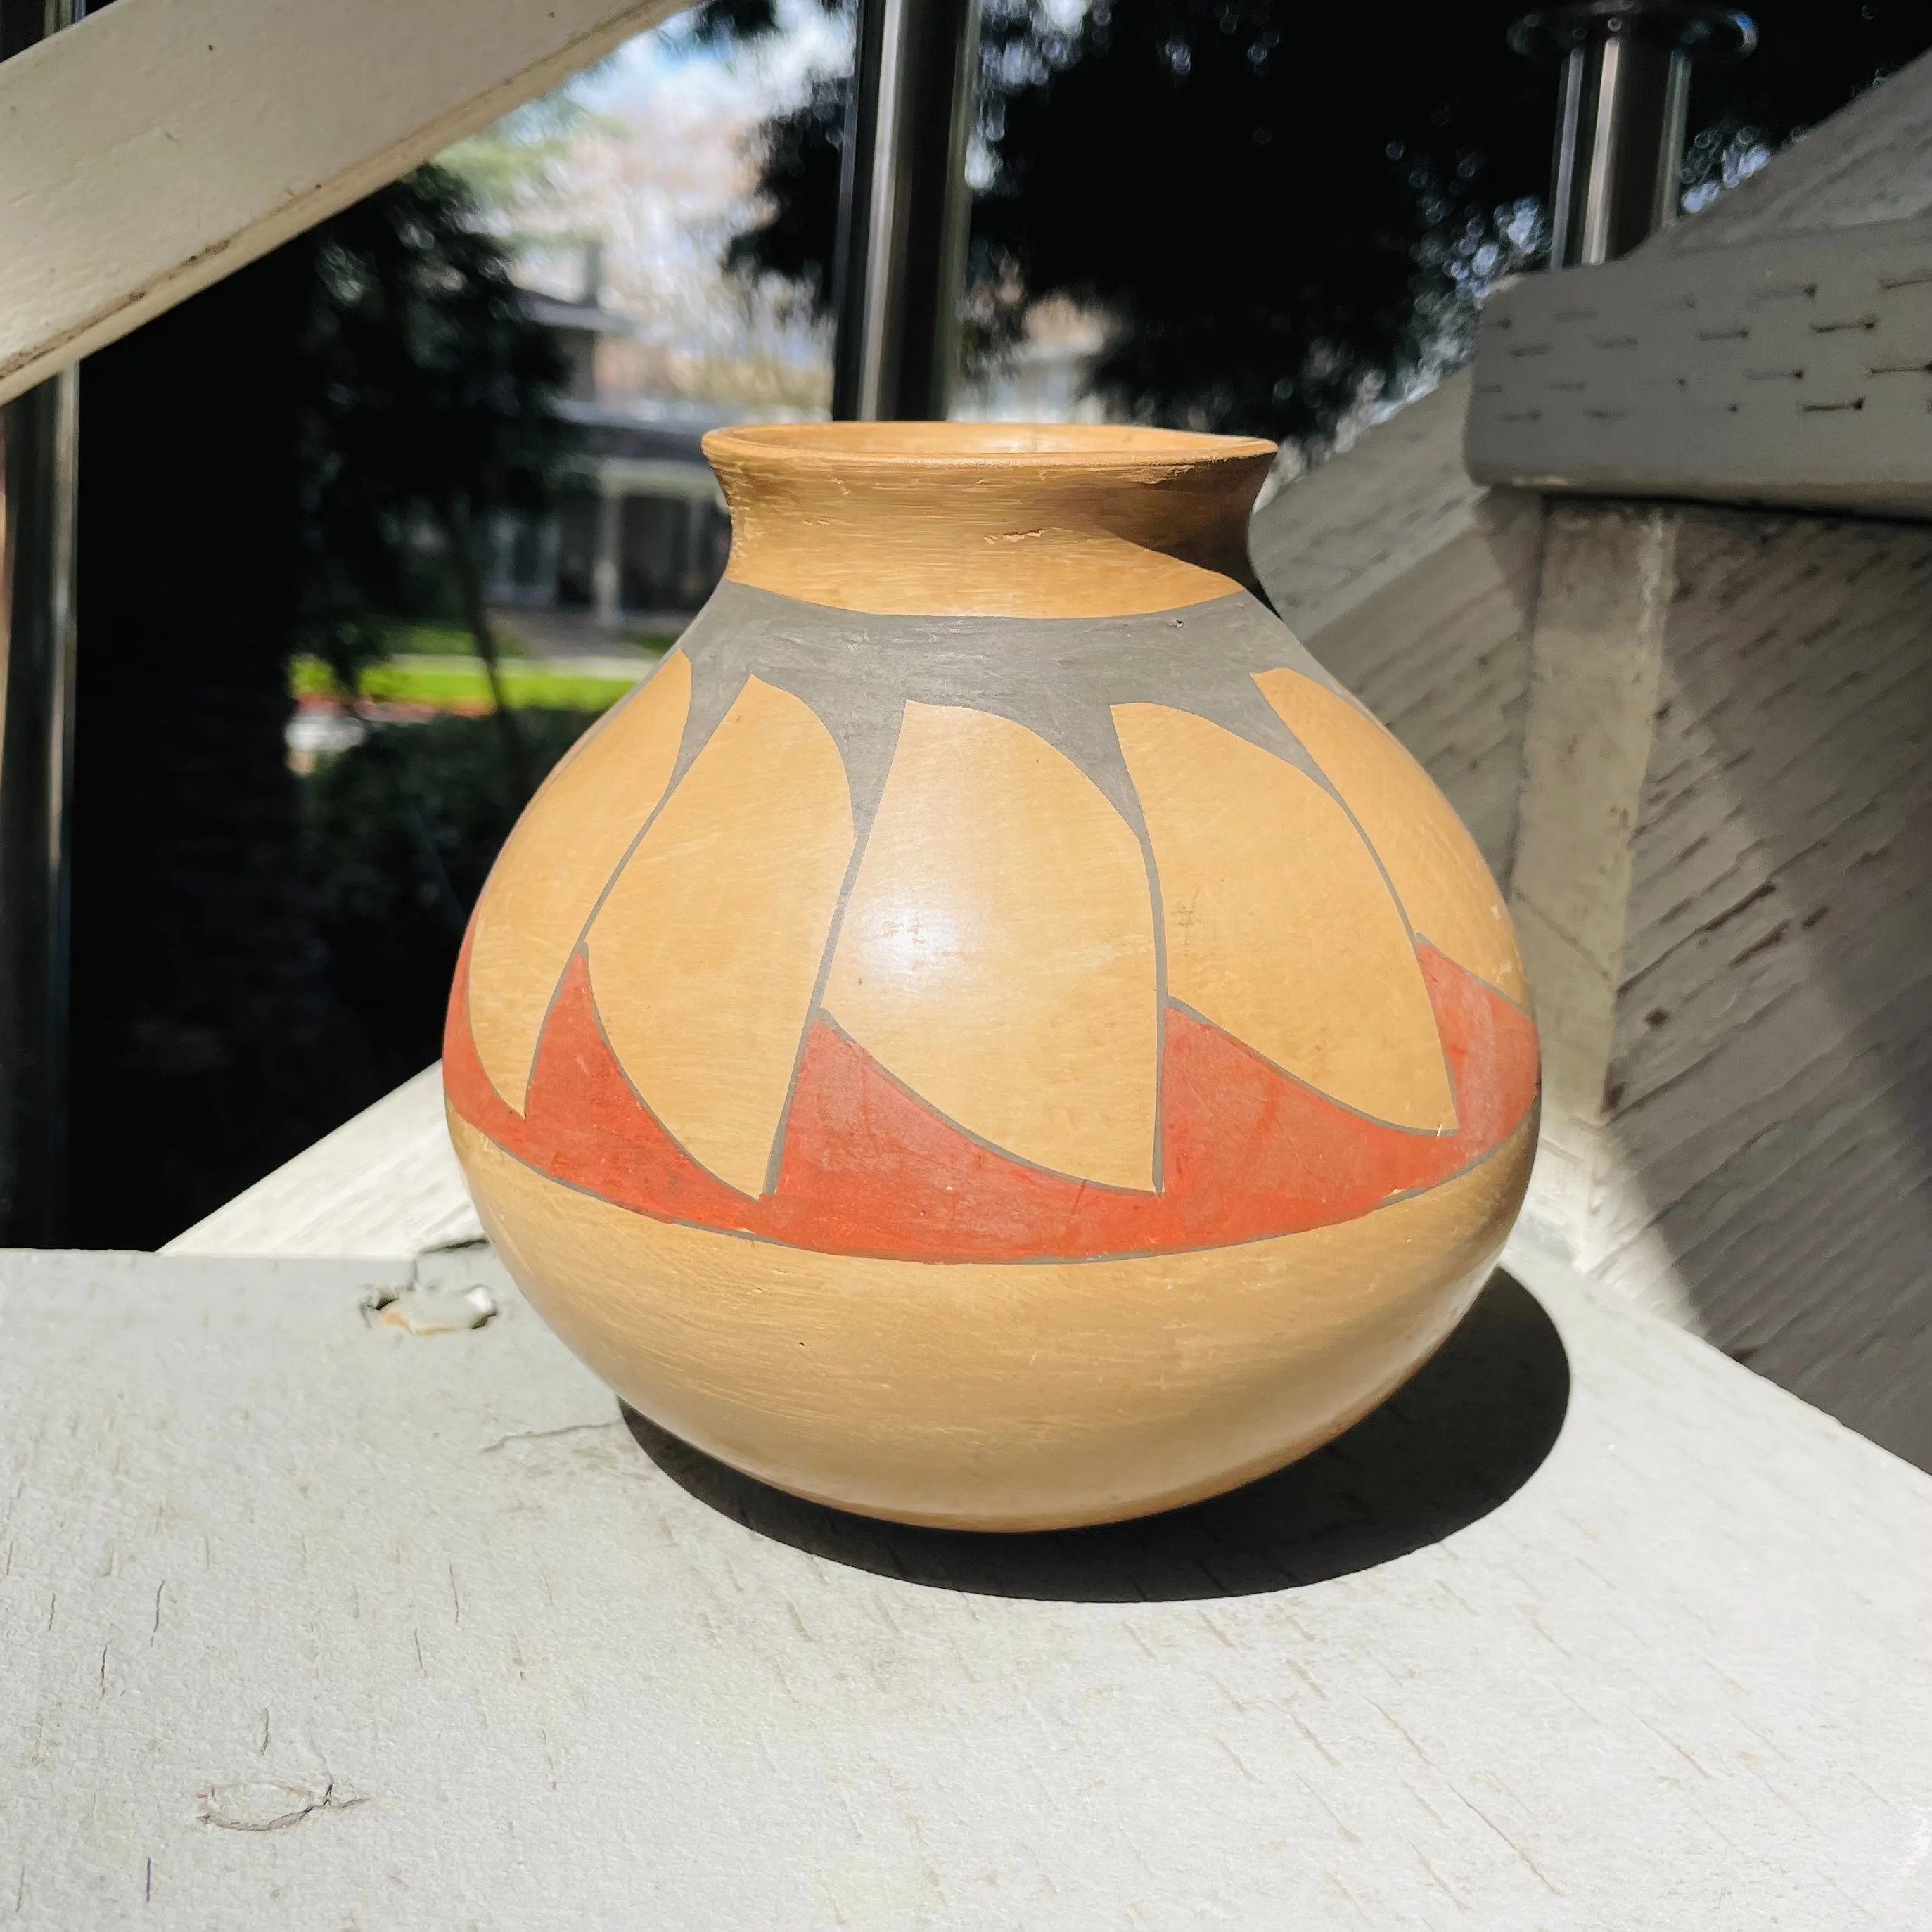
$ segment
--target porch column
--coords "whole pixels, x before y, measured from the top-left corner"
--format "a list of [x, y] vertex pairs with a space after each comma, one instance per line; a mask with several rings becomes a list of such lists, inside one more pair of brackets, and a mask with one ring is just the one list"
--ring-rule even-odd
[[600, 624], [614, 629], [620, 619], [621, 585], [622, 497], [608, 488], [599, 497], [595, 560], [592, 572], [592, 591], [596, 616]]

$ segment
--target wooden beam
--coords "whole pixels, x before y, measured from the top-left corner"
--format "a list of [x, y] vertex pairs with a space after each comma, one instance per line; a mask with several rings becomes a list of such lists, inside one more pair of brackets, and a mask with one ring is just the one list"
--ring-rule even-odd
[[562, 80], [674, 10], [670, 0], [119, 0], [113, 7], [0, 65], [0, 402], [121, 335]]
[[1479, 482], [1597, 495], [1684, 498], [1932, 519], [1932, 218], [1918, 218], [1809, 236], [1773, 238], [1694, 253], [1642, 251], [1618, 263], [1528, 278], [1492, 298], [1479, 328], [1466, 450], [1469, 473]]
[[1526, 278], [1499, 291], [1486, 306], [1478, 335], [1467, 442], [1468, 466], [1476, 481], [1586, 494], [1672, 498], [1932, 519], [1932, 54], [1925, 54], [1821, 124], [1706, 212], [1663, 230], [1622, 262]]
[[[1633, 833], [1642, 811], [1664, 628], [1672, 590], [1676, 523], [1668, 513], [1629, 506], [1564, 505], [1552, 511], [1546, 532], [1529, 656], [1528, 694], [1510, 908], [1537, 1008], [1544, 1062], [1541, 1141], [1525, 1221], [1588, 1271], [1597, 1258], [1584, 1237], [1591, 1204], [1615, 1158], [1604, 1102], [1625, 949]], [[1667, 1293], [1654, 1298], [1674, 1318], [1689, 1322], [1693, 1311]]]

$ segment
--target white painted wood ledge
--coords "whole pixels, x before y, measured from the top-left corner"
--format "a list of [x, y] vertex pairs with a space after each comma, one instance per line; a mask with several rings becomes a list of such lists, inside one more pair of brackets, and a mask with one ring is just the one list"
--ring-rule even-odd
[[1932, 518], [1932, 220], [1920, 219], [1822, 237], [1771, 239], [1678, 256], [1637, 254], [1613, 265], [1527, 278], [1491, 300], [1478, 328], [1467, 455], [1471, 474], [1485, 482], [1594, 494], [1678, 497]]
[[598, 58], [674, 10], [673, 0], [117, 0], [117, 4], [0, 64], [0, 402], [4, 401], [400, 175]]
[[501, 1311], [483, 1328], [415, 1335], [364, 1314], [408, 1264], [59, 1255], [0, 1257], [0, 1902], [22, 1928], [948, 1928], [985, 1932], [1272, 1926], [1508, 1932], [1818, 1932], [1932, 1924], [1932, 1481], [1658, 1319], [1600, 1300], [1528, 1250], [1457, 1337], [1412, 1387], [1330, 1452], [1222, 1504], [1121, 1532], [985, 1540], [872, 1527], [762, 1492], [623, 1424], [614, 1402], [477, 1255], [433, 1264], [451, 1288], [485, 1280]]
[[176, 1255], [410, 1258], [427, 1251], [483, 1240], [483, 1231], [470, 1201], [449, 1138], [444, 1114], [440, 1063], [436, 1063], [169, 1242], [161, 1252]]

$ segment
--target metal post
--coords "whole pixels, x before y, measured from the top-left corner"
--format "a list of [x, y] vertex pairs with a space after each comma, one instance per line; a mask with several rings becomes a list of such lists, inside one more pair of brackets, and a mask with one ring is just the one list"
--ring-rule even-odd
[[1618, 258], [1676, 218], [1692, 62], [1702, 58], [1742, 58], [1756, 46], [1756, 31], [1744, 14], [1689, 0], [1577, 0], [1576, 3], [1526, 15], [1510, 29], [1510, 44], [1521, 54], [1562, 63], [1552, 198], [1552, 267], [1598, 264]]
[[943, 419], [946, 415], [958, 356], [958, 315], [970, 208], [964, 171], [975, 104], [979, 40], [979, 0], [860, 0], [854, 92], [843, 157], [838, 254], [834, 276], [838, 311], [832, 413], [838, 419]]
[[[62, 1236], [68, 1135], [69, 851], [74, 682], [74, 582], [79, 370], [70, 368], [0, 408], [0, 1245], [55, 1245]], [[79, 0], [0, 0], [0, 59], [73, 23], [82, 10]]]

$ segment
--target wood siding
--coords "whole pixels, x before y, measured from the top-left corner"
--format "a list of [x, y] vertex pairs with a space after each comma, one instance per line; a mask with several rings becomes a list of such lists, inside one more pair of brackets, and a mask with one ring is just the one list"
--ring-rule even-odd
[[1678, 518], [1674, 591], [1663, 640], [1654, 726], [1632, 849], [1627, 934], [1605, 1096], [1616, 1162], [1589, 1214], [1596, 1274], [1642, 1296], [1670, 1270], [1703, 1333], [1756, 1368], [1915, 1461], [1932, 1462], [1932, 791], [1926, 760], [1932, 712], [1932, 531], [1912, 527], [1691, 512]]

